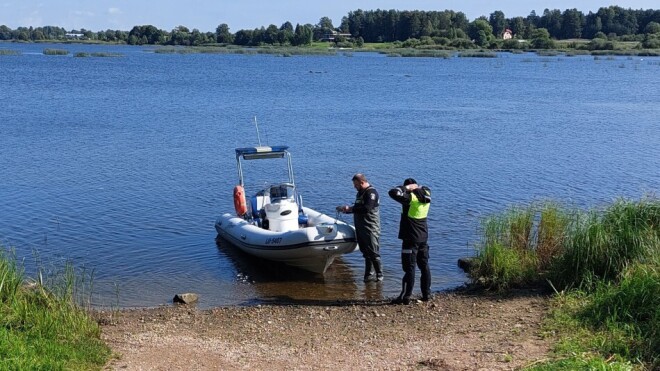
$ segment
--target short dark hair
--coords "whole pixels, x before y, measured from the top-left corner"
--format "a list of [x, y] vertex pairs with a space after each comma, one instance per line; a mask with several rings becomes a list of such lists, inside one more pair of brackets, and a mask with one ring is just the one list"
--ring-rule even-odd
[[352, 181], [357, 181], [355, 180], [362, 182], [367, 182], [367, 179], [365, 175], [360, 173], [357, 173], [352, 177]]
[[410, 184], [417, 184], [416, 180], [412, 178], [408, 178], [404, 180], [403, 185], [406, 186]]

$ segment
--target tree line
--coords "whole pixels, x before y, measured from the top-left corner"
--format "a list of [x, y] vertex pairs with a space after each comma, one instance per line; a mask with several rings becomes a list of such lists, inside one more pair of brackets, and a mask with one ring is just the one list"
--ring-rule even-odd
[[660, 10], [641, 10], [625, 9], [618, 6], [610, 6], [585, 14], [577, 9], [555, 10], [545, 9], [542, 15], [538, 15], [533, 11], [526, 17], [507, 18], [502, 11], [495, 11], [487, 17], [483, 16], [470, 22], [464, 13], [447, 10], [443, 11], [355, 10], [343, 17], [339, 26], [335, 27], [329, 17], [322, 17], [317, 24], [293, 25], [287, 21], [279, 27], [273, 24], [251, 30], [244, 29], [231, 33], [228, 24], [220, 24], [214, 32], [203, 32], [180, 25], [169, 32], [151, 25], [135, 26], [129, 31], [109, 30], [96, 32], [84, 29], [67, 31], [60, 27], [19, 27], [15, 31], [4, 25], [0, 26], [0, 40], [36, 41], [63, 40], [74, 36], [90, 40], [124, 43], [132, 45], [180, 45], [193, 46], [218, 43], [246, 46], [273, 45], [289, 45], [294, 46], [309, 45], [314, 41], [331, 40], [337, 43], [345, 42], [358, 43], [400, 42], [408, 46], [423, 44], [453, 47], [501, 47], [503, 34], [508, 30], [514, 40], [537, 40], [536, 47], [551, 46], [553, 40], [578, 39], [601, 39], [646, 42], [645, 47], [660, 47]]

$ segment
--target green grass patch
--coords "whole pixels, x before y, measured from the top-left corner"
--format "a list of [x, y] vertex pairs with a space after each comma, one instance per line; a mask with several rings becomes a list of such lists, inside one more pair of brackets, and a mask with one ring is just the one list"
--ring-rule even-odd
[[43, 50], [43, 54], [46, 55], [67, 55], [70, 53], [66, 50], [62, 49], [55, 49], [47, 48]]
[[660, 308], [660, 276], [658, 276], [658, 264], [652, 270], [647, 266], [637, 266], [632, 268], [628, 276], [619, 284], [603, 284], [593, 292], [575, 290], [557, 295], [553, 300], [551, 314], [545, 321], [544, 335], [556, 339], [553, 358], [529, 369], [536, 370], [555, 370], [598, 369], [606, 370], [657, 369], [660, 365], [658, 325]]
[[0, 340], [0, 370], [45, 369], [51, 370], [80, 369], [100, 369], [110, 357], [111, 351], [100, 339], [100, 327], [89, 315], [81, 300], [89, 292], [81, 288], [81, 279], [86, 282], [84, 276], [77, 276], [72, 264], [67, 263], [63, 271], [56, 273], [45, 282], [41, 272], [38, 280], [25, 280], [23, 276], [23, 268], [19, 267], [13, 254], [0, 247]]

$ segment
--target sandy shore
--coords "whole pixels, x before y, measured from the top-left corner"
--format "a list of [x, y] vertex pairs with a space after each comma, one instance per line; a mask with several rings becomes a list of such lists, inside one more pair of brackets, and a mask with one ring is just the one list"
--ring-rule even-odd
[[112, 347], [116, 357], [105, 367], [109, 370], [233, 370], [237, 369], [282, 370], [320, 370], [331, 369], [354, 370], [405, 370], [409, 369], [454, 370], [502, 370], [515, 369], [547, 357], [551, 344], [539, 336], [541, 323], [548, 309], [548, 297], [532, 291], [510, 293], [506, 296], [463, 292], [439, 293], [430, 302], [416, 302], [407, 306], [378, 302], [340, 302], [335, 305], [273, 305], [249, 307], [223, 307], [207, 310], [186, 306], [173, 306], [99, 313], [103, 339]]

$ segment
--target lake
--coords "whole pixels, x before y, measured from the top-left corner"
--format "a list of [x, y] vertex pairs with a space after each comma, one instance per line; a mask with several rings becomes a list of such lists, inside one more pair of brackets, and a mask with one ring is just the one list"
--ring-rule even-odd
[[[176, 292], [200, 293], [200, 306], [245, 305], [282, 301], [331, 303], [337, 300], [387, 299], [398, 295], [402, 274], [397, 236], [399, 207], [386, 193], [409, 176], [433, 189], [433, 203], [429, 218], [433, 291], [457, 287], [467, 281], [456, 260], [474, 254], [481, 219], [515, 206], [549, 199], [580, 208], [601, 208], [619, 197], [639, 199], [660, 189], [660, 57], [538, 56], [534, 54], [498, 54], [498, 58], [395, 58], [373, 53], [340, 53], [335, 56], [301, 56], [190, 54], [160, 54], [147, 47], [0, 43], [0, 49], [20, 50], [21, 56], [0, 56], [0, 245], [13, 248], [31, 275], [38, 266], [48, 274], [62, 269], [67, 260], [94, 277], [92, 300], [96, 306], [147, 307], [170, 303]], [[297, 183], [306, 205], [334, 216], [334, 206], [354, 201], [351, 175], [362, 171], [381, 194], [382, 248], [386, 279], [381, 285], [361, 283], [363, 261], [360, 253], [346, 255], [334, 263], [324, 276], [305, 274], [251, 259], [230, 246], [216, 245], [215, 218], [233, 210], [232, 189], [237, 181], [234, 148], [259, 144], [253, 118], [258, 120], [262, 144], [290, 146]], [[72, 57], [79, 52], [121, 53], [119, 58]], [[43, 56], [43, 48], [67, 49], [69, 56]]]

